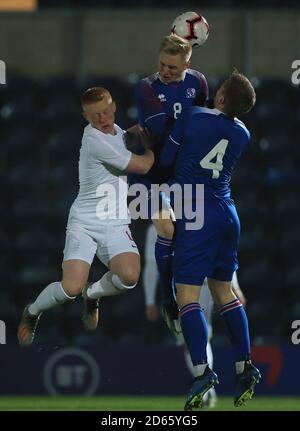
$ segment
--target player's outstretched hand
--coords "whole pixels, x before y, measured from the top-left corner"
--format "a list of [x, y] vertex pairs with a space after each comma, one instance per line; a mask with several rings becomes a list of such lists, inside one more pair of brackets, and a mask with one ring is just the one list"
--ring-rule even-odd
[[147, 129], [143, 129], [140, 125], [136, 124], [137, 125], [132, 126], [126, 130], [126, 132], [124, 136], [126, 148], [133, 153], [141, 155], [145, 149], [153, 149], [154, 145], [154, 140], [153, 138]]
[[126, 131], [131, 134], [139, 135], [140, 133], [143, 129], [139, 124], [136, 124], [132, 126], [127, 129]]
[[141, 146], [140, 128], [138, 124], [135, 125], [127, 129], [124, 135], [124, 141], [127, 149], [132, 152], [136, 154], [140, 155], [144, 153], [144, 149], [142, 145]]
[[141, 145], [144, 147], [142, 148], [153, 150], [153, 149], [155, 145], [155, 141], [150, 133], [147, 129], [143, 129], [145, 130], [140, 131]]

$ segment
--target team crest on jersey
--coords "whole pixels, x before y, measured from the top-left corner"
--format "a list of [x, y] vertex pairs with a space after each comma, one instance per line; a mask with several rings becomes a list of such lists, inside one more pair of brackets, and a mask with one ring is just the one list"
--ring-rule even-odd
[[189, 98], [194, 98], [196, 96], [196, 92], [195, 88], [187, 88], [186, 93], [186, 97]]
[[163, 94], [159, 94], [158, 97], [161, 103], [162, 102], [166, 102], [166, 96]]

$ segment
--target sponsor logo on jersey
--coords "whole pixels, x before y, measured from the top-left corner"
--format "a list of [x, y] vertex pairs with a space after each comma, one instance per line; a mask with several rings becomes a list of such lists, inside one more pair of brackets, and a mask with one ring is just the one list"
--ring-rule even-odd
[[189, 98], [195, 98], [196, 94], [196, 92], [195, 88], [187, 88], [186, 93], [186, 97]]

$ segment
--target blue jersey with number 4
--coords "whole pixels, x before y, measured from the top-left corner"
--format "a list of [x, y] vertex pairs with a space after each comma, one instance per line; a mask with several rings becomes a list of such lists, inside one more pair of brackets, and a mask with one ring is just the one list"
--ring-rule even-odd
[[155, 164], [148, 174], [144, 177], [155, 183], [165, 181], [169, 175], [166, 170], [164, 170], [160, 167], [158, 162], [159, 154], [163, 144], [183, 110], [193, 105], [204, 106], [208, 98], [208, 87], [206, 79], [203, 74], [195, 70], [187, 69], [183, 81], [166, 84], [160, 80], [160, 76], [158, 72], [140, 81], [137, 88], [137, 104], [139, 124], [149, 129], [156, 139], [157, 144], [154, 149], [155, 157]]
[[187, 184], [204, 184], [204, 190], [205, 198], [217, 198], [225, 199], [230, 197], [230, 183], [232, 171], [246, 146], [250, 140], [250, 133], [243, 123], [239, 119], [229, 117], [218, 110], [198, 107], [191, 107], [183, 112], [173, 129], [166, 142], [160, 155], [160, 162], [163, 167], [169, 167], [175, 163], [174, 181], [182, 185]]

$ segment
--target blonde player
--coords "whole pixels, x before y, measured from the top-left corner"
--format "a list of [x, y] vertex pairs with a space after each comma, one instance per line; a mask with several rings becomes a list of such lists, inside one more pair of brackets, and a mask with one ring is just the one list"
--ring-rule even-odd
[[[71, 207], [68, 220], [62, 268], [62, 280], [51, 283], [41, 292], [34, 302], [26, 306], [18, 330], [19, 345], [28, 346], [32, 344], [37, 324], [43, 311], [73, 299], [82, 292], [84, 300], [83, 322], [86, 329], [93, 330], [98, 326], [98, 302], [100, 297], [120, 294], [134, 288], [138, 280], [140, 272], [140, 258], [137, 247], [132, 238], [129, 226], [130, 220], [127, 207], [127, 186], [125, 172], [144, 174], [150, 169], [154, 161], [153, 152], [146, 148], [144, 155], [136, 155], [127, 150], [125, 145], [124, 132], [115, 122], [116, 105], [107, 89], [99, 87], [87, 89], [83, 95], [81, 101], [84, 116], [89, 123], [84, 130], [79, 162], [79, 178], [80, 186], [78, 195]], [[87, 285], [90, 268], [95, 254], [109, 269], [100, 280], [91, 285]], [[142, 135], [143, 144], [147, 144], [149, 137]]]

